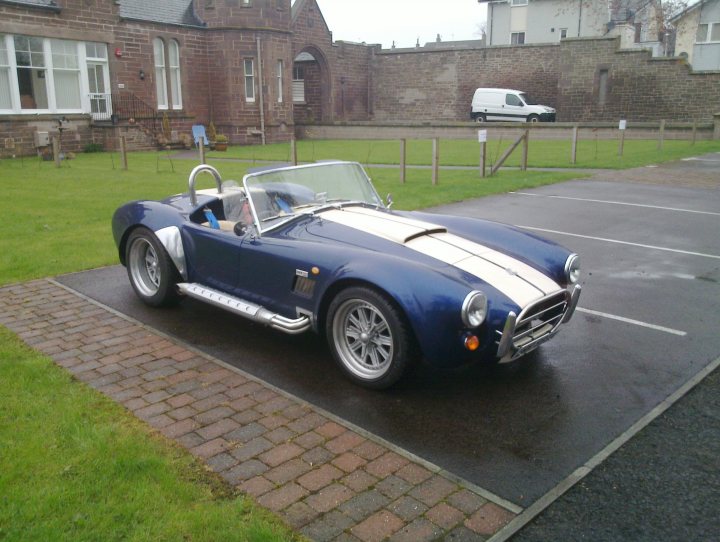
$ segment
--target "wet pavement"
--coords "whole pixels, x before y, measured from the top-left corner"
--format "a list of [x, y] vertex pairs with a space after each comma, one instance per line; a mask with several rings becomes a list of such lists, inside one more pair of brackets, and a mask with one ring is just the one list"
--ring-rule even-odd
[[640, 180], [614, 176], [615, 181], [577, 181], [447, 206], [432, 211], [480, 217], [521, 225], [564, 244], [582, 255], [584, 274], [580, 310], [560, 334], [527, 359], [491, 372], [479, 367], [440, 373], [422, 367], [393, 390], [381, 392], [362, 390], [348, 383], [334, 367], [325, 343], [316, 336], [287, 337], [190, 300], [171, 310], [148, 309], [136, 299], [120, 266], [60, 277], [61, 283], [287, 391], [523, 508], [538, 500], [601, 451], [618, 436], [720, 355], [718, 282], [720, 278], [720, 192], [712, 184], [715, 162], [687, 162], [685, 168], [663, 167], [666, 177], [705, 178], [709, 189], [701, 184], [682, 186], [680, 180], [648, 185], [644, 170]]

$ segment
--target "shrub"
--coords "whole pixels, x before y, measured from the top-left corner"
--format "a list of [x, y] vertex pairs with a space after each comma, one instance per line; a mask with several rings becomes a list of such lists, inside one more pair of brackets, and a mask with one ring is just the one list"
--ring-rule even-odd
[[102, 152], [104, 149], [103, 145], [99, 143], [90, 143], [85, 146], [83, 150], [85, 153], [89, 153]]

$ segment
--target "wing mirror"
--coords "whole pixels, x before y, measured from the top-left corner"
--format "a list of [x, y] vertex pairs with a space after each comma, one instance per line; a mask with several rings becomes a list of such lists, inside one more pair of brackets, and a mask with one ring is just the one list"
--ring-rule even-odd
[[388, 209], [391, 208], [394, 203], [392, 196], [392, 194], [388, 193], [386, 199], [386, 205]]

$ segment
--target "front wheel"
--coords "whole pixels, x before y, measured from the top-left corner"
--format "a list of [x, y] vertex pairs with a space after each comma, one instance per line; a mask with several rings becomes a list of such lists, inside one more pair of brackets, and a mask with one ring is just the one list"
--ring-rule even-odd
[[535, 114], [528, 115], [527, 122], [533, 123], [536, 123], [540, 121], [540, 120], [539, 116]]
[[399, 380], [413, 359], [413, 338], [400, 312], [384, 295], [365, 287], [355, 287], [342, 290], [330, 304], [326, 326], [326, 334], [333, 356], [345, 374], [356, 383], [366, 388], [377, 389], [388, 388]]
[[155, 235], [149, 230], [145, 228], [139, 228], [132, 232], [127, 242], [126, 255], [126, 263], [129, 280], [135, 292], [142, 301], [149, 305], [157, 307], [171, 305], [179, 301], [179, 295], [176, 286], [179, 281], [179, 275], [167, 252]]

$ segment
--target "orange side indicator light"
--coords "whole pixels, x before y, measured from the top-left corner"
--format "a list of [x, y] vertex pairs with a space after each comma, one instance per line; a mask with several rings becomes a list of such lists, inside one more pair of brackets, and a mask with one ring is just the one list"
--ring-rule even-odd
[[466, 349], [470, 351], [474, 351], [478, 349], [480, 345], [480, 341], [478, 337], [474, 335], [467, 335], [464, 340], [464, 345]]

